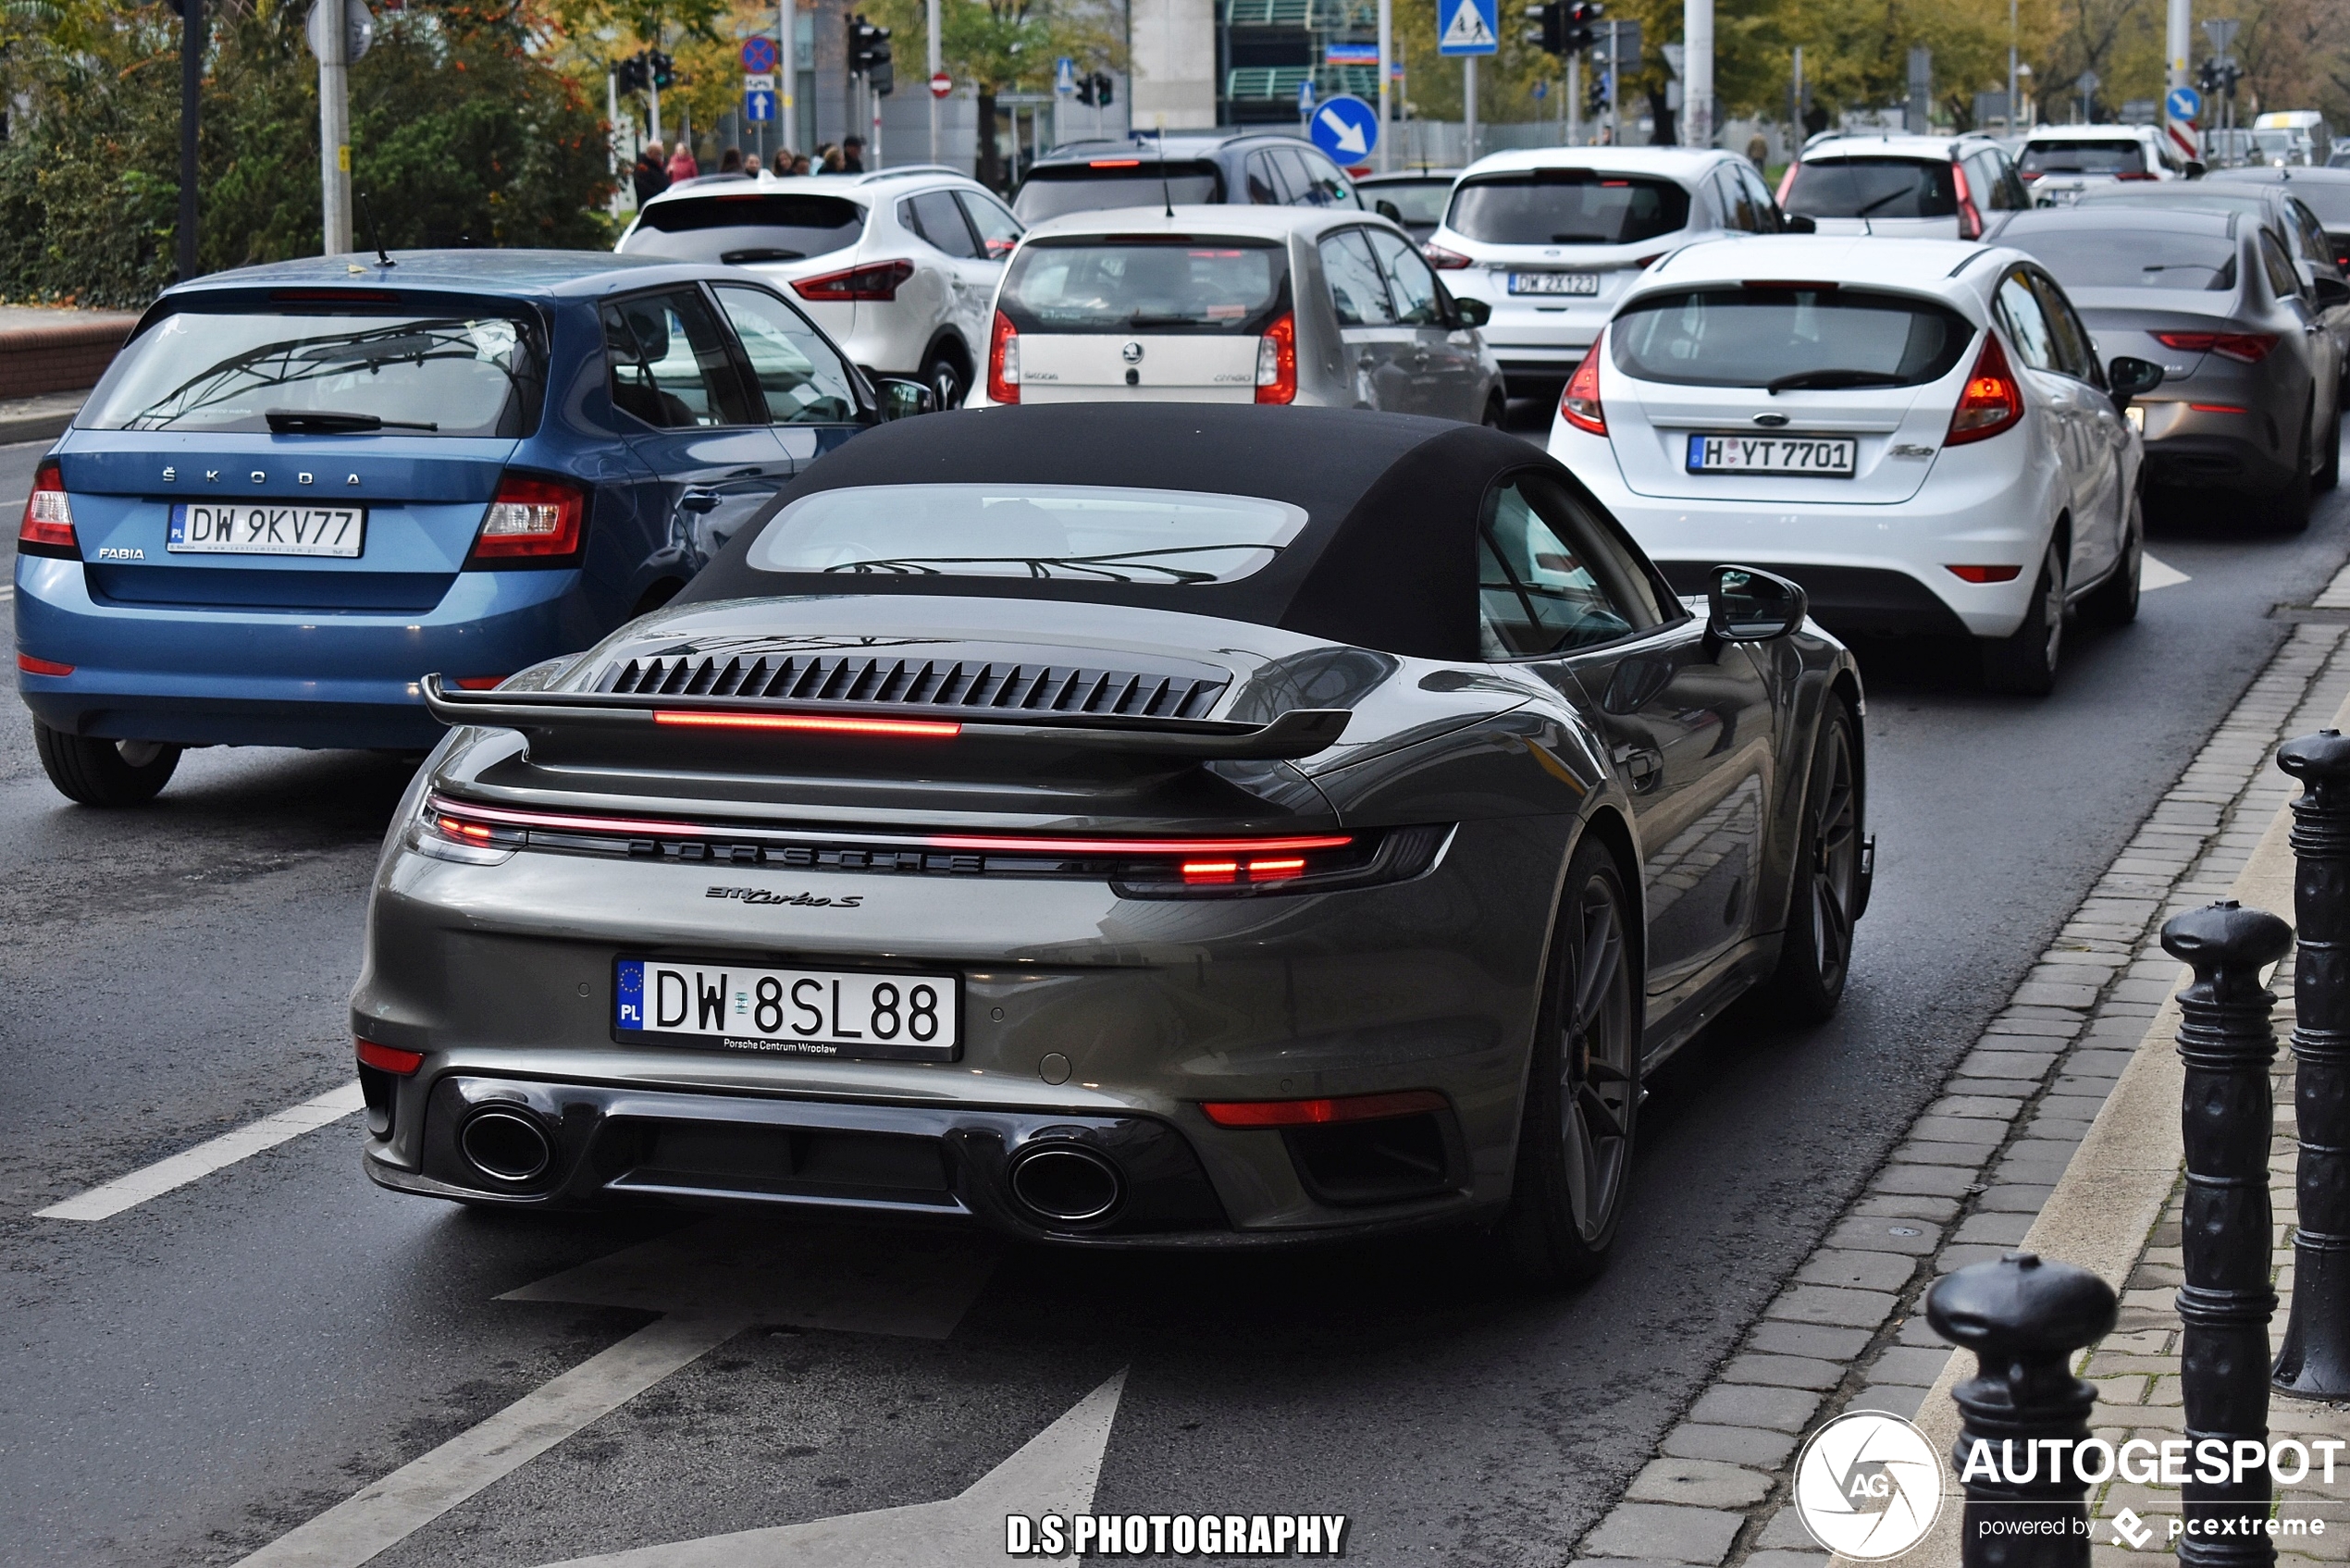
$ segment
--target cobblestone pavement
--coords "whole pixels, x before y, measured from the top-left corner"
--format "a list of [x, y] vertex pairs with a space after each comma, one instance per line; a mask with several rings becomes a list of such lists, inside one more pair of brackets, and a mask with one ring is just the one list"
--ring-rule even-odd
[[[1923, 1318], [1922, 1294], [1934, 1278], [2020, 1243], [2183, 971], [2158, 944], [2164, 919], [2225, 895], [2295, 784], [2271, 764], [2277, 744], [2331, 722], [2350, 693], [2350, 655], [2341, 625], [2301, 624], [2148, 817], [1885, 1164], [1661, 1445], [1661, 1452], [1575, 1549], [1575, 1568], [1620, 1568], [1645, 1563], [1817, 1568], [1829, 1561], [1785, 1503], [1800, 1439], [1837, 1414], [1866, 1408], [1914, 1415], [1951, 1353]], [[2126, 1291], [2122, 1325], [2086, 1355], [2110, 1412], [2127, 1407], [2130, 1420], [2104, 1436], [2179, 1426], [2173, 1293], [2179, 1261], [2175, 1195]], [[2331, 1422], [2350, 1436], [2350, 1413], [2279, 1400], [2274, 1421], [2281, 1435]], [[2294, 1547], [2350, 1559], [2350, 1517]], [[2162, 1510], [2154, 1498], [2109, 1485], [2096, 1501], [2102, 1512]], [[2278, 1154], [2280, 1235], [2292, 1204], [2291, 1143]], [[2350, 605], [2350, 571], [2344, 572], [2316, 603]], [[2140, 1554], [2099, 1547], [2115, 1562]], [[2159, 1531], [2146, 1553], [2171, 1549]]]

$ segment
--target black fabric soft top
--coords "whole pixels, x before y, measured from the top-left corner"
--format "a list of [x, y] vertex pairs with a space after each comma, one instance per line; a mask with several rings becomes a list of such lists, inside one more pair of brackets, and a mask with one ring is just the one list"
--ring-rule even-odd
[[[902, 420], [862, 434], [815, 463], [737, 535], [679, 596], [678, 603], [799, 595], [919, 594], [1128, 604], [1250, 622], [1397, 654], [1450, 661], [1477, 658], [1477, 532], [1486, 492], [1504, 474], [1540, 468], [1583, 494], [1565, 469], [1522, 439], [1494, 430], [1422, 417], [1335, 409], [1156, 403], [1048, 405], [971, 411]], [[1297, 504], [1309, 517], [1296, 539], [1262, 571], [1231, 583], [1179, 586], [939, 576], [861, 576], [767, 572], [748, 566], [746, 556], [773, 514], [801, 496], [830, 489], [934, 483], [1035, 484], [1170, 489], [1247, 495]]]

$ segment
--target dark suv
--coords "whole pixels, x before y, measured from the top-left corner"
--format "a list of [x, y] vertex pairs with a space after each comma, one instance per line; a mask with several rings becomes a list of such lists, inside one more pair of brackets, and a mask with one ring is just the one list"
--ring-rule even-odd
[[1129, 140], [1078, 142], [1059, 146], [1033, 165], [1013, 198], [1014, 212], [1025, 225], [1079, 211], [1170, 204], [1364, 205], [1344, 172], [1310, 143], [1287, 134], [1202, 132], [1166, 135], [1137, 131]]

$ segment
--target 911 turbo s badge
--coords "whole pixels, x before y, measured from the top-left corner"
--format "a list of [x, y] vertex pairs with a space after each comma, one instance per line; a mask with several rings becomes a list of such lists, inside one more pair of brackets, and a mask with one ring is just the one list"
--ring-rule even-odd
[[704, 896], [713, 899], [731, 899], [750, 905], [785, 905], [798, 907], [831, 907], [850, 908], [861, 907], [862, 895], [847, 895], [839, 897], [820, 896], [802, 891], [796, 894], [786, 894], [769, 889], [736, 886], [710, 886]]

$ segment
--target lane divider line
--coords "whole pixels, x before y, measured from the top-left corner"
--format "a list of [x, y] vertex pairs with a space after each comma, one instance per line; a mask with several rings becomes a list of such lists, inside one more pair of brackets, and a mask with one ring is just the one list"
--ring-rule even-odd
[[36, 1212], [35, 1217], [78, 1221], [104, 1220], [283, 1142], [347, 1117], [364, 1107], [361, 1087], [355, 1080]]
[[510, 1404], [501, 1411], [241, 1560], [237, 1568], [356, 1568], [447, 1512], [753, 1325], [753, 1315], [738, 1313], [675, 1315], [662, 1317]]
[[2153, 591], [2191, 581], [2191, 576], [2146, 553], [2141, 553], [2140, 592]]

